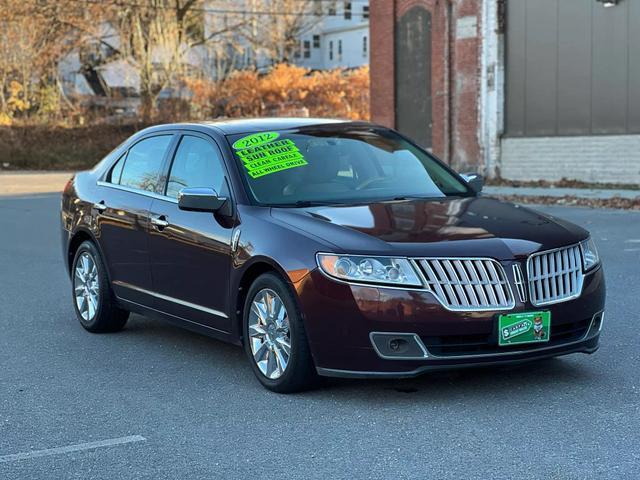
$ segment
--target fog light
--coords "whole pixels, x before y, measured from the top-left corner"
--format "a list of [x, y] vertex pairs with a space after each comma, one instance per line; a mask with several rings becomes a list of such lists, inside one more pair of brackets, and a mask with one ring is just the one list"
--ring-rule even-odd
[[376, 353], [383, 359], [422, 359], [427, 358], [428, 353], [419, 336], [414, 333], [400, 333], [370, 332], [370, 339]]
[[409, 349], [409, 345], [406, 339], [402, 338], [393, 338], [389, 340], [388, 347], [391, 352], [396, 353], [404, 353]]

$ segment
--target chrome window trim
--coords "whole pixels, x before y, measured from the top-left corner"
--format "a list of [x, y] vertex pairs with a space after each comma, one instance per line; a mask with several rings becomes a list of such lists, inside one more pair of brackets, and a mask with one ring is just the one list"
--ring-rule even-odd
[[[531, 305], [538, 307], [547, 306], [577, 299], [581, 296], [584, 284], [584, 279], [587, 273], [584, 269], [584, 255], [580, 242], [547, 250], [536, 252], [530, 255], [527, 259], [526, 265], [527, 277], [527, 285], [531, 291], [531, 263], [535, 257], [544, 255], [568, 249], [578, 247], [581, 256], [580, 261], [580, 266], [579, 287], [576, 293], [568, 297], [541, 302], [534, 302], [532, 293], [530, 296]], [[593, 271], [593, 267], [589, 272], [589, 273]]]
[[[386, 360], [423, 360], [429, 357], [429, 354], [424, 344], [421, 339], [417, 334], [409, 332], [389, 332], [373, 331], [369, 333], [369, 338], [374, 350], [379, 357]], [[387, 335], [391, 336], [395, 335], [408, 337], [412, 336], [423, 353], [423, 357], [399, 356], [387, 356], [380, 352], [378, 348], [373, 339], [373, 335]]]
[[155, 292], [124, 282], [116, 280], [112, 282], [115, 286], [116, 285], [133, 290], [164, 300], [184, 306], [207, 313], [215, 315], [224, 318], [230, 318], [224, 312], [213, 309], [182, 300]]
[[[191, 136], [202, 139], [211, 143], [217, 150], [219, 154], [219, 161], [221, 165], [224, 176], [225, 182], [229, 190], [229, 194], [227, 200], [233, 202], [236, 197], [227, 160], [225, 156], [225, 151], [217, 139], [211, 134], [195, 129], [182, 127], [156, 131], [142, 135], [134, 140], [141, 132], [136, 133], [124, 141], [109, 154], [118, 153], [115, 159], [111, 159], [104, 165], [100, 162], [94, 169], [99, 166], [103, 168], [99, 175], [96, 184], [100, 186], [104, 186], [142, 195], [153, 198], [166, 201], [177, 204], [178, 199], [165, 195], [133, 188], [111, 183], [104, 180], [109, 172], [122, 157], [128, 155], [130, 149], [138, 143], [146, 139], [158, 136], [173, 136], [174, 138], [169, 145], [165, 155], [171, 154], [168, 162], [163, 162], [163, 168], [168, 165], [169, 170], [167, 172], [168, 175], [180, 142], [184, 136]], [[222, 192], [215, 192], [219, 194]]]
[[172, 197], [161, 195], [154, 192], [147, 191], [124, 186], [100, 180], [95, 183], [100, 186], [111, 188], [152, 198], [166, 201], [177, 204], [178, 200]]
[[[415, 264], [423, 284], [427, 286], [425, 290], [431, 293], [442, 307], [449, 311], [456, 312], [480, 312], [503, 311], [512, 310], [515, 306], [515, 297], [509, 279], [503, 266], [498, 260], [490, 257], [440, 257], [412, 257], [410, 260]], [[495, 264], [504, 273], [505, 282], [510, 298], [509, 304], [503, 307], [458, 307], [452, 308], [445, 304], [435, 292], [428, 288], [428, 283], [423, 271], [419, 264], [419, 262], [424, 260], [450, 260], [473, 261], [489, 261]]]
[[[196, 188], [206, 188], [216, 193], [215, 189], [207, 187], [185, 187], [178, 193], [178, 199], [182, 194], [182, 190], [188, 189], [192, 190]], [[202, 197], [206, 197], [210, 196], [210, 193], [198, 193], [190, 192], [189, 195], [191, 196]], [[169, 197], [172, 198], [174, 197]]]

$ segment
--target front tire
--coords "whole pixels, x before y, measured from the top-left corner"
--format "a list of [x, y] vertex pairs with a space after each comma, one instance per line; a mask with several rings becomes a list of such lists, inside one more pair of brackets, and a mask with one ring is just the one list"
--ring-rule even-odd
[[91, 332], [96, 333], [115, 332], [120, 330], [125, 326], [130, 313], [118, 307], [110, 287], [104, 263], [98, 250], [91, 241], [86, 241], [81, 244], [76, 252], [72, 266], [71, 272], [73, 304], [76, 315], [82, 327]]
[[243, 313], [244, 347], [256, 377], [267, 389], [280, 393], [290, 393], [305, 390], [315, 385], [318, 378], [311, 355], [302, 318], [293, 295], [286, 283], [275, 274], [267, 273], [257, 278], [250, 288], [246, 300]]

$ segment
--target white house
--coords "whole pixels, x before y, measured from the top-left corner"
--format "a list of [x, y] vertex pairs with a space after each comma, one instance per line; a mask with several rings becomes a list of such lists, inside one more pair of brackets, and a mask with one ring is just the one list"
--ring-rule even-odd
[[[317, 18], [320, 20], [298, 36], [299, 47], [290, 61], [294, 64], [315, 70], [339, 68], [352, 68], [369, 64], [369, 0], [316, 0], [322, 7], [322, 16]], [[231, 40], [228, 49], [224, 51], [224, 64], [239, 69], [255, 66], [260, 70], [267, 70], [273, 63], [273, 59], [266, 56], [264, 52], [253, 52], [248, 42], [240, 33], [236, 33]], [[205, 11], [205, 38], [215, 31], [230, 28], [234, 20], [220, 14], [221, 10], [217, 0], [210, 0]], [[211, 76], [215, 78], [221, 65], [216, 62], [216, 54], [214, 49], [203, 67], [211, 72]], [[251, 0], [236, 0], [233, 4], [234, 8], [226, 11], [251, 12]], [[265, 12], [258, 13], [258, 20], [264, 19]]]
[[[322, 16], [299, 36], [299, 49], [295, 51], [292, 63], [314, 70], [341, 68], [355, 68], [369, 63], [369, 0], [316, 0], [323, 3]], [[119, 39], [114, 29], [105, 22], [100, 28], [99, 39], [88, 38], [85, 49], [73, 52], [59, 62], [58, 68], [65, 94], [89, 98], [116, 96], [120, 98], [137, 97], [140, 79], [131, 59], [121, 58], [113, 54], [119, 49]], [[258, 52], [256, 60], [247, 40], [241, 33], [233, 31], [233, 22], [238, 22], [235, 15], [220, 15], [224, 12], [243, 12], [246, 16], [252, 11], [245, 8], [249, 0], [238, 0], [233, 3], [233, 8], [221, 8], [219, 2], [211, 0], [205, 4], [203, 19], [205, 39], [213, 32], [231, 30], [231, 36], [226, 43], [213, 42], [191, 48], [185, 59], [185, 63], [215, 79], [223, 70], [248, 68], [255, 66], [260, 70], [266, 70], [275, 62], [263, 52]], [[159, 48], [154, 51], [154, 61], [161, 65], [168, 55]], [[162, 96], [172, 96], [176, 93], [170, 88]], [[89, 67], [96, 60], [100, 60], [97, 67]]]
[[308, 32], [300, 35], [300, 50], [295, 54], [294, 63], [312, 69], [329, 69], [341, 67], [348, 68], [358, 67], [369, 63], [369, 0], [354, 0], [350, 1], [337, 1], [334, 8], [330, 10], [329, 15], [325, 17]]

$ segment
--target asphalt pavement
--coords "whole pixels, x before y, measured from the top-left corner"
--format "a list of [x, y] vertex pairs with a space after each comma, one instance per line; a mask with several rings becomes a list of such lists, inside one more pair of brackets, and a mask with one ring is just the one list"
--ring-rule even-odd
[[73, 316], [69, 281], [62, 263], [58, 227], [59, 195], [0, 198], [0, 480], [19, 479], [291, 478], [544, 479], [636, 479], [640, 477], [640, 212], [561, 207], [541, 208], [591, 229], [604, 262], [608, 286], [607, 307], [601, 349], [594, 355], [579, 354], [515, 367], [490, 368], [430, 374], [412, 380], [331, 380], [320, 390], [286, 396], [265, 391], [255, 379], [241, 349], [140, 316], [133, 316], [124, 332], [96, 336], [84, 331]]

